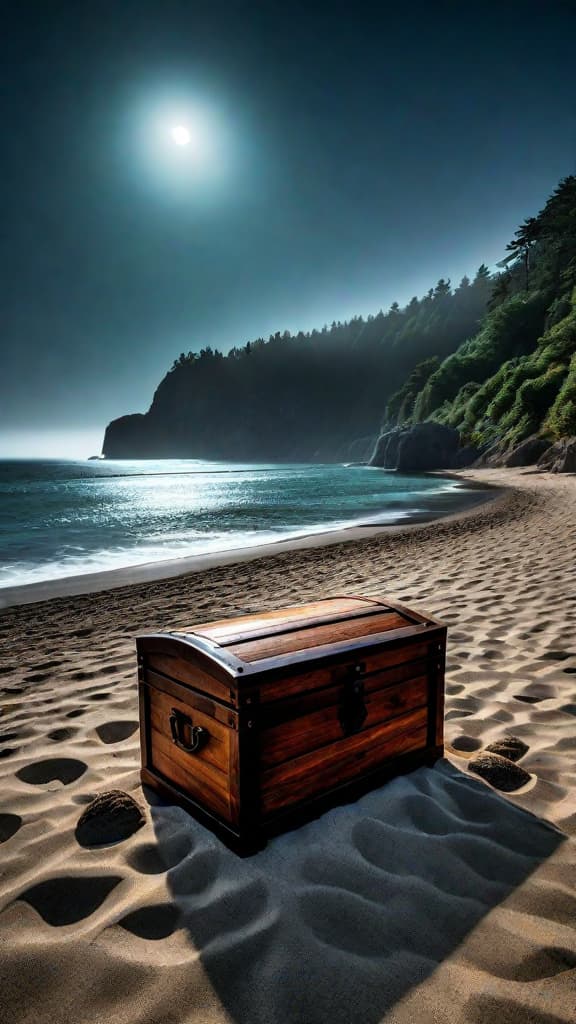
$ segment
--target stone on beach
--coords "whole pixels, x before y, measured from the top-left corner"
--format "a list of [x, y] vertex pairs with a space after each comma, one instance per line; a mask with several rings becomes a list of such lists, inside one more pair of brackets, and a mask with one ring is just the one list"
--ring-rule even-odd
[[120, 841], [127, 838], [139, 829], [145, 824], [145, 817], [140, 807], [132, 797], [120, 790], [112, 790], [97, 795], [86, 808], [78, 821], [75, 834], [78, 842], [83, 846], [99, 845]]
[[472, 759], [468, 766], [470, 771], [478, 775], [497, 789], [504, 792], [513, 792], [525, 785], [531, 778], [530, 774], [511, 760], [496, 753], [482, 752]]
[[514, 762], [519, 760], [528, 752], [529, 747], [524, 741], [517, 737], [513, 736], [506, 736], [485, 747], [487, 752], [500, 755]]

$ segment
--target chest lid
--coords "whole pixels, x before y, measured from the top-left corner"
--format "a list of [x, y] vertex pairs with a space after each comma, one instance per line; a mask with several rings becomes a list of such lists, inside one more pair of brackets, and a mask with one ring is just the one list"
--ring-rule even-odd
[[192, 625], [171, 634], [200, 651], [230, 671], [235, 676], [284, 667], [295, 662], [318, 660], [350, 651], [437, 630], [442, 625], [430, 618], [391, 602], [368, 597], [339, 596], [277, 610]]

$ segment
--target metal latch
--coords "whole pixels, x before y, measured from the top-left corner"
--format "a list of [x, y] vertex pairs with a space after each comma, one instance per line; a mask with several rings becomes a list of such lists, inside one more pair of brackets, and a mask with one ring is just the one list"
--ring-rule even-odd
[[344, 735], [352, 735], [360, 730], [367, 716], [367, 710], [364, 699], [364, 688], [363, 665], [356, 665], [350, 676], [344, 683], [338, 716]]

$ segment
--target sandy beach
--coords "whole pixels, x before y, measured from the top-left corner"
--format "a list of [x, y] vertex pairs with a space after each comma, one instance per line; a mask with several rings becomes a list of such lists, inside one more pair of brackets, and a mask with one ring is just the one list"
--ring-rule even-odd
[[[559, 1024], [576, 1018], [576, 476], [478, 469], [465, 478], [507, 488], [506, 492], [459, 517], [276, 553], [113, 589], [5, 608], [0, 617], [0, 1022], [20, 1024], [221, 1024], [380, 1024], [489, 1024]], [[140, 788], [134, 634], [143, 631], [181, 628], [192, 623], [345, 593], [384, 596], [429, 613], [447, 623], [446, 756], [433, 769], [421, 768], [270, 843], [256, 856], [240, 860], [182, 810], [162, 804]], [[79, 845], [74, 828], [91, 798], [110, 788], [129, 792], [145, 810], [146, 824], [125, 841], [96, 848]], [[469, 769], [479, 751], [511, 734], [528, 747], [518, 763], [530, 777], [516, 792], [500, 793]]]

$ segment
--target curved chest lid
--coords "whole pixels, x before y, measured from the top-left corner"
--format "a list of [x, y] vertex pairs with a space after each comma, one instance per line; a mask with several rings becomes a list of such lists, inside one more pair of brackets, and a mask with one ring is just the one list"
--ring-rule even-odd
[[271, 667], [270, 658], [277, 665], [304, 660], [314, 656], [333, 654], [360, 646], [396, 636], [424, 632], [439, 625], [436, 621], [392, 603], [373, 598], [350, 596], [328, 598], [304, 605], [193, 625], [173, 632], [206, 653], [212, 651], [214, 660], [245, 665], [253, 669]]

